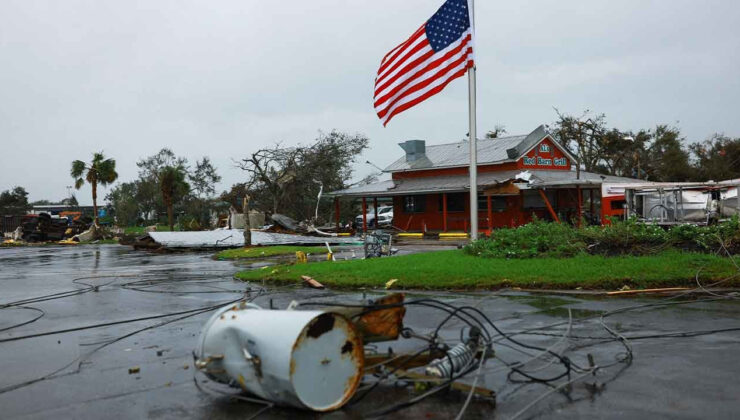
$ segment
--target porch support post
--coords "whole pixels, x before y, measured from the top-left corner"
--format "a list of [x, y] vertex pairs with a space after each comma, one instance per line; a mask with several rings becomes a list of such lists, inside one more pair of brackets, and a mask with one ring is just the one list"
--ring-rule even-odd
[[362, 197], [362, 213], [363, 227], [362, 225], [363, 232], [367, 232], [367, 206], [366, 197]]
[[492, 230], [492, 196], [488, 194], [487, 199], [487, 212], [488, 228], [489, 232], [488, 233], [490, 237]]
[[335, 215], [335, 222], [337, 231], [339, 231], [340, 227], [340, 208], [339, 197], [335, 197], [334, 199]]
[[374, 215], [374, 225], [377, 230], [379, 228], [378, 209], [378, 201], [377, 197], [373, 197]]
[[580, 229], [581, 225], [582, 213], [582, 191], [580, 186], [576, 186], [577, 192], [577, 215], [578, 219], [577, 221], [577, 225]]
[[543, 189], [538, 189], [538, 191], [553, 219], [554, 220], [558, 223], [560, 223], [560, 221], [556, 213], [550, 203]]
[[443, 193], [442, 199], [443, 213], [443, 232], [447, 232], [448, 229], [447, 224], [447, 193]]

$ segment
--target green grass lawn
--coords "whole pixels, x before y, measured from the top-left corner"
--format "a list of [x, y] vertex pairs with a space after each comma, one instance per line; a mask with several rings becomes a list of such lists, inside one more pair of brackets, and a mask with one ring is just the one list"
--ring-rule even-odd
[[[633, 288], [641, 288], [695, 285], [695, 275], [702, 266], [699, 279], [706, 284], [732, 276], [737, 270], [729, 259], [704, 254], [670, 251], [655, 255], [635, 257], [631, 256], [609, 257], [582, 255], [570, 258], [494, 259], [466, 255], [460, 250], [432, 252], [387, 258], [288, 265], [282, 265], [259, 270], [248, 270], [237, 273], [237, 278], [244, 280], [269, 280], [278, 283], [291, 283], [300, 281], [300, 275], [308, 275], [329, 287], [381, 287], [391, 279], [398, 279], [393, 288], [424, 289], [483, 289], [507, 287], [569, 289], [580, 287], [595, 289], [614, 289], [627, 285]], [[722, 284], [740, 286], [740, 279], [735, 278]]]
[[325, 254], [329, 251], [323, 246], [293, 246], [278, 245], [274, 246], [259, 246], [248, 248], [230, 249], [222, 251], [215, 255], [216, 259], [224, 260], [229, 259], [237, 259], [260, 258], [281, 255], [295, 255], [296, 252], [301, 251], [310, 254]]

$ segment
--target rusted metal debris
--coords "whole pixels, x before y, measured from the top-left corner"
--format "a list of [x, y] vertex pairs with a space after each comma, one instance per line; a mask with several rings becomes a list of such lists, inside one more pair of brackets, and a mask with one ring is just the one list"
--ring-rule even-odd
[[402, 304], [406, 295], [402, 293], [395, 293], [383, 297], [374, 301], [371, 306], [375, 308], [384, 308], [373, 310], [363, 310], [364, 313], [355, 321], [357, 326], [363, 335], [364, 342], [372, 342], [396, 340], [399, 336], [403, 327], [403, 320], [406, 310]]
[[[246, 302], [224, 308], [215, 313], [202, 330], [199, 345], [194, 354], [196, 368], [212, 380], [242, 389], [256, 396], [275, 403], [322, 412], [338, 409], [352, 399], [364, 376], [394, 374], [397, 379], [413, 379], [414, 383], [429, 386], [445, 386], [496, 401], [494, 391], [478, 386], [472, 386], [456, 381], [460, 372], [465, 374], [475, 362], [481, 364], [493, 354], [489, 347], [483, 346], [480, 331], [471, 327], [467, 340], [451, 348], [445, 345], [431, 345], [435, 340], [403, 328], [405, 312], [404, 293], [394, 293], [360, 305], [329, 306], [322, 310], [293, 310], [301, 304], [291, 303], [288, 310], [267, 310]], [[429, 350], [422, 353], [406, 354], [384, 354], [366, 353], [364, 345], [368, 343], [395, 340], [400, 337], [430, 339]], [[320, 284], [310, 277], [302, 276], [305, 282]], [[411, 371], [411, 369], [426, 368], [425, 373]]]
[[354, 394], [363, 376], [364, 352], [362, 337], [353, 323], [341, 314], [323, 311], [265, 310], [253, 305], [234, 305], [218, 311], [207, 323], [202, 331], [199, 348], [195, 352], [197, 368], [212, 380], [241, 388], [261, 398], [277, 403], [321, 412], [334, 410], [345, 404]]

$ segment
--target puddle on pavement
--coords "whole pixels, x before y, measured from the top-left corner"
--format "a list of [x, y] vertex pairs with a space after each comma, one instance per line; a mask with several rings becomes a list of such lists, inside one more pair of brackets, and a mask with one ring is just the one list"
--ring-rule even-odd
[[578, 301], [552, 296], [509, 295], [502, 295], [504, 298], [528, 305], [539, 310], [536, 312], [556, 317], [569, 318], [569, 309], [573, 318], [585, 318], [600, 314], [602, 312], [587, 309], [577, 308], [568, 308], [567, 305], [579, 303]]

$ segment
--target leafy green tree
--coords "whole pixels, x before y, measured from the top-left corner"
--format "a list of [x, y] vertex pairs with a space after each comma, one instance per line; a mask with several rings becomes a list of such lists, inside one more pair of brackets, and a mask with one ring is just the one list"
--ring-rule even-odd
[[713, 180], [717, 181], [740, 178], [740, 138], [731, 138], [721, 134], [715, 134], [704, 142], [692, 144], [690, 148], [696, 158], [695, 167], [698, 180], [702, 181]]
[[193, 192], [200, 198], [205, 198], [213, 196], [216, 192], [215, 185], [222, 180], [218, 174], [216, 169], [212, 164], [208, 157], [203, 157], [200, 161], [196, 161], [195, 168], [188, 174], [188, 178], [192, 187]]
[[24, 188], [16, 185], [12, 190], [7, 190], [0, 193], [0, 215], [20, 215], [27, 214], [25, 213], [32, 208], [28, 201], [28, 194]]
[[52, 205], [55, 204], [55, 203], [49, 200], [45, 199], [40, 199], [42, 200], [36, 200], [29, 204], [32, 206]]
[[99, 184], [104, 186], [112, 183], [119, 177], [115, 169], [116, 163], [114, 159], [110, 158], [106, 159], [102, 152], [93, 153], [93, 160], [88, 164], [80, 160], [73, 160], [70, 174], [75, 180], [75, 188], [79, 189], [86, 181], [91, 185], [94, 215], [94, 225], [98, 227], [97, 188]]
[[646, 158], [642, 166], [646, 173], [646, 179], [653, 181], [670, 182], [678, 182], [689, 181], [694, 178], [694, 169], [690, 163], [690, 156], [689, 151], [683, 147], [684, 140], [678, 128], [665, 125], [659, 125], [651, 133], [651, 143], [646, 146]]
[[186, 180], [187, 173], [184, 168], [177, 166], [166, 166], [159, 171], [157, 176], [163, 201], [167, 209], [168, 222], [170, 230], [174, 230], [174, 204], [187, 195], [190, 191], [190, 186]]
[[164, 148], [155, 154], [142, 159], [137, 162], [137, 167], [139, 168], [136, 199], [139, 204], [140, 210], [147, 218], [154, 217], [155, 223], [159, 215], [167, 211], [166, 206], [162, 199], [159, 177], [159, 172], [166, 167], [177, 167], [187, 171], [188, 162], [185, 158], [176, 156], [174, 152], [168, 148]]
[[116, 223], [120, 226], [131, 226], [135, 224], [139, 216], [139, 208], [136, 197], [137, 191], [137, 182], [127, 182], [116, 185], [109, 193], [106, 197], [106, 201], [108, 201], [113, 209], [116, 219]]
[[71, 208], [75, 208], [79, 207], [79, 203], [74, 194], [73, 194], [69, 197], [67, 197], [61, 200], [60, 199], [60, 204], [64, 205]]

